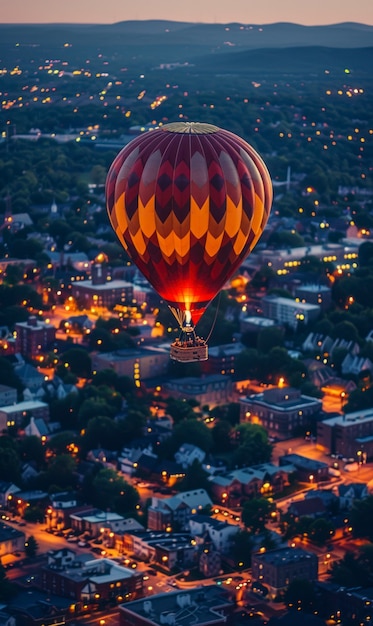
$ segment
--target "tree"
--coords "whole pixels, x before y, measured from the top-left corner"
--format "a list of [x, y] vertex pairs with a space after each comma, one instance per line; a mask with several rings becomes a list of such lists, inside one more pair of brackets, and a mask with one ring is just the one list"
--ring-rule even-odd
[[72, 348], [66, 351], [60, 358], [65, 367], [68, 367], [71, 372], [77, 376], [87, 378], [91, 375], [92, 364], [91, 366], [91, 359], [87, 351], [81, 348]]
[[44, 464], [45, 458], [45, 449], [39, 437], [33, 435], [31, 436], [27, 436], [20, 440], [19, 447], [19, 451], [22, 461], [27, 462], [35, 462], [39, 468]]
[[348, 341], [358, 342], [359, 336], [356, 326], [352, 323], [347, 321], [342, 321], [334, 327], [333, 335], [335, 338], [339, 338], [344, 339]]
[[174, 427], [172, 435], [170, 439], [165, 442], [170, 444], [170, 449], [177, 450], [182, 444], [187, 443], [197, 446], [207, 453], [212, 449], [213, 441], [211, 430], [202, 422], [198, 421], [195, 419], [188, 419], [178, 424]]
[[98, 447], [102, 447], [111, 450], [116, 450], [121, 448], [121, 440], [119, 437], [119, 429], [117, 423], [112, 418], [105, 416], [96, 416], [91, 419], [88, 422], [83, 439], [84, 445], [87, 450]]
[[8, 580], [4, 566], [0, 562], [0, 601], [7, 604], [12, 597], [18, 593], [17, 586]]
[[127, 514], [135, 510], [136, 505], [139, 500], [139, 495], [136, 489], [122, 478], [114, 470], [103, 468], [98, 471], [92, 482], [92, 503], [104, 511], [111, 509], [119, 514]]
[[6, 358], [0, 357], [0, 383], [16, 388], [18, 393], [19, 393], [23, 390], [24, 386], [20, 379], [16, 374], [12, 365]]
[[113, 410], [105, 400], [101, 398], [97, 398], [88, 399], [83, 402], [80, 407], [78, 413], [78, 421], [80, 428], [85, 428], [91, 418], [98, 416], [102, 416], [113, 417]]
[[232, 460], [233, 465], [244, 466], [249, 466], [270, 461], [272, 453], [272, 446], [269, 442], [267, 432], [261, 425], [245, 423], [237, 426], [234, 433], [235, 440], [238, 446], [233, 455]]
[[233, 542], [232, 555], [234, 559], [236, 566], [242, 568], [247, 568], [251, 566], [251, 558], [254, 547], [254, 544], [251, 533], [246, 530], [239, 530], [233, 537]]
[[210, 411], [210, 415], [222, 421], [227, 421], [233, 426], [238, 424], [240, 420], [240, 404], [237, 402], [231, 402], [231, 403], [216, 406]]
[[372, 495], [362, 500], [355, 500], [351, 510], [349, 518], [352, 527], [353, 537], [359, 537], [366, 538], [373, 542], [373, 496]]
[[34, 536], [32, 534], [25, 543], [25, 551], [26, 555], [28, 558], [32, 558], [36, 556], [39, 547], [37, 542]]
[[229, 421], [223, 419], [219, 419], [214, 425], [212, 431], [212, 435], [214, 443], [214, 451], [218, 453], [221, 452], [226, 452], [231, 449], [231, 445], [232, 425]]
[[260, 498], [253, 498], [245, 502], [242, 509], [241, 519], [247, 529], [253, 534], [257, 534], [261, 532], [265, 529], [265, 525], [273, 508], [271, 504], [267, 499], [259, 497]]
[[19, 484], [21, 477], [21, 463], [16, 444], [10, 437], [2, 436], [0, 439], [0, 480], [12, 481], [17, 484]]
[[352, 580], [353, 582], [353, 586], [361, 586], [363, 587], [372, 585], [372, 573], [367, 564], [356, 555], [351, 552], [346, 552], [342, 559], [332, 563], [330, 575], [331, 580], [336, 583], [350, 588]]
[[62, 454], [55, 457], [51, 462], [47, 471], [41, 475], [39, 479], [46, 490], [53, 485], [58, 486], [61, 490], [75, 486], [76, 482], [75, 469], [76, 471], [76, 460], [68, 454]]
[[295, 579], [289, 583], [288, 588], [284, 591], [283, 601], [287, 604], [288, 608], [295, 610], [303, 610], [310, 613], [314, 608], [316, 600], [316, 594], [313, 583], [307, 579]]
[[169, 398], [167, 401], [167, 406], [166, 411], [169, 416], [172, 417], [174, 424], [177, 424], [183, 420], [196, 417], [193, 408], [190, 403], [184, 400]]
[[208, 480], [208, 473], [203, 469], [201, 464], [198, 460], [194, 460], [192, 464], [186, 469], [186, 474], [184, 478], [177, 484], [177, 488], [181, 491], [190, 491], [196, 489], [205, 489], [208, 493], [210, 489], [210, 484]]
[[310, 525], [309, 530], [309, 536], [311, 540], [318, 544], [323, 545], [327, 541], [331, 539], [335, 532], [335, 528], [333, 524], [329, 520], [322, 518], [318, 518], [313, 521]]
[[261, 330], [258, 335], [257, 344], [257, 348], [259, 352], [266, 354], [270, 352], [272, 348], [276, 347], [280, 347], [283, 345], [284, 337], [284, 329], [276, 327], [269, 327]]

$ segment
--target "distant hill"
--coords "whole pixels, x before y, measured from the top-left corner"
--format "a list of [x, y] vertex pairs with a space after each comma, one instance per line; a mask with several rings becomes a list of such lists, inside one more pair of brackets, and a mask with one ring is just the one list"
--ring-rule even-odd
[[4, 66], [11, 62], [42, 62], [46, 59], [62, 59], [70, 64], [82, 64], [88, 57], [91, 63], [98, 63], [97, 58], [108, 63], [112, 71], [117, 67], [152, 69], [164, 63], [195, 64], [202, 71], [208, 71], [209, 65], [213, 70], [218, 60], [221, 71], [229, 71], [246, 67], [259, 67], [263, 69], [283, 71], [285, 66], [291, 71], [300, 71], [304, 63], [309, 71], [315, 66], [317, 72], [331, 64], [339, 67], [342, 63], [348, 66], [353, 63], [365, 72], [371, 60], [371, 50], [373, 46], [373, 26], [356, 23], [345, 23], [322, 26], [306, 26], [290, 23], [279, 23], [260, 25], [232, 23], [228, 24], [211, 24], [176, 22], [160, 20], [140, 21], [126, 21], [108, 25], [68, 24], [18, 25], [0, 24], [0, 63]]
[[137, 47], [144, 43], [148, 46], [163, 44], [172, 45], [196, 45], [220, 47], [229, 44], [243, 48], [275, 48], [279, 47], [320, 46], [345, 48], [366, 47], [373, 45], [373, 26], [356, 23], [343, 23], [321, 26], [306, 26], [287, 22], [261, 25], [233, 23], [223, 24], [213, 24], [174, 22], [161, 20], [150, 20], [148, 21], [126, 21], [108, 25], [74, 24], [17, 24], [0, 24], [1, 46], [17, 43], [29, 45], [61, 46], [70, 41], [74, 45], [90, 43], [99, 46], [103, 44], [114, 46]]

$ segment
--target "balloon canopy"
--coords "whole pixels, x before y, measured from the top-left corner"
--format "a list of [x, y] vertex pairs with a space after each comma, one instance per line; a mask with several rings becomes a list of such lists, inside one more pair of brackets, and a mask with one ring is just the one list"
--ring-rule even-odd
[[161, 297], [167, 302], [181, 325], [196, 324], [212, 300], [252, 250], [259, 239], [267, 222], [272, 202], [272, 187], [268, 170], [258, 153], [244, 140], [231, 132], [210, 124], [189, 122], [178, 122], [165, 125], [135, 138], [121, 150], [111, 165], [106, 182], [107, 209], [113, 229], [129, 256]]

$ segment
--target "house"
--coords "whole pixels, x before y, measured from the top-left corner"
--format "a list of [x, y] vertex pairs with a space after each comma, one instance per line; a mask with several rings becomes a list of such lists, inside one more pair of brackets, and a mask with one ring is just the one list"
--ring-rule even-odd
[[120, 515], [110, 511], [102, 511], [98, 509], [92, 509], [88, 510], [84, 510], [80, 512], [78, 511], [70, 514], [71, 528], [79, 534], [85, 532], [94, 538], [100, 536], [109, 525], [112, 531], [119, 529], [124, 518]]
[[353, 375], [358, 376], [364, 371], [369, 371], [372, 375], [373, 371], [373, 364], [371, 360], [367, 357], [363, 357], [349, 353], [347, 353], [341, 364], [342, 374], [349, 374]]
[[186, 492], [181, 492], [174, 496], [167, 498], [163, 498], [153, 497], [151, 505], [148, 510], [148, 528], [152, 530], [164, 530], [177, 527], [181, 529], [187, 528], [190, 517], [206, 507], [211, 507], [212, 502], [205, 489], [197, 489]]
[[76, 556], [71, 550], [62, 549], [48, 552], [48, 564], [42, 568], [40, 586], [44, 591], [53, 592], [60, 596], [67, 597], [71, 600], [99, 608], [104, 607], [109, 603], [114, 603], [122, 601], [124, 597], [135, 598], [142, 593], [143, 579], [143, 573], [121, 566], [117, 562], [104, 558], [92, 560], [89, 555]]
[[31, 416], [29, 424], [25, 426], [24, 431], [26, 436], [36, 436], [44, 442], [47, 440], [50, 435], [50, 430], [48, 425], [43, 418], [35, 418]]
[[55, 327], [51, 324], [39, 319], [34, 315], [29, 317], [26, 322], [19, 322], [15, 324], [16, 340], [16, 351], [20, 353], [23, 357], [27, 357], [32, 359], [45, 352], [51, 349], [55, 340], [56, 332]]
[[49, 418], [49, 405], [42, 402], [29, 400], [17, 403], [10, 406], [0, 406], [0, 432], [10, 427], [14, 427], [18, 428], [23, 427], [25, 422], [32, 416], [36, 418], [44, 418], [47, 422]]
[[25, 537], [25, 533], [20, 530], [9, 525], [1, 522], [0, 525], [0, 558], [5, 555], [24, 550]]
[[290, 438], [296, 430], [310, 426], [310, 422], [315, 421], [322, 408], [322, 403], [319, 399], [301, 394], [300, 390], [289, 387], [275, 387], [264, 390], [260, 393], [250, 395], [239, 399], [240, 411], [240, 422], [259, 423], [267, 430], [270, 436], [282, 439]]
[[131, 554], [136, 558], [143, 562], [157, 564], [169, 572], [175, 568], [180, 569], [184, 569], [191, 566], [195, 562], [197, 550], [193, 536], [188, 532], [173, 532], [171, 533], [162, 531], [138, 530], [128, 530], [123, 537], [123, 541], [119, 551]]
[[209, 347], [209, 358], [201, 363], [202, 372], [205, 374], [213, 374], [234, 375], [236, 367], [236, 361], [238, 356], [242, 353], [245, 348], [245, 346], [239, 342], [234, 342], [232, 343], [219, 345], [217, 346]]
[[71, 598], [63, 598], [54, 594], [43, 592], [34, 588], [27, 588], [23, 590], [19, 590], [15, 596], [9, 600], [8, 607], [11, 614], [15, 616], [17, 625], [22, 624], [29, 626], [39, 626], [42, 624], [45, 626], [54, 626], [58, 624], [64, 625], [69, 620], [71, 612]]
[[41, 388], [44, 381], [44, 375], [40, 372], [34, 367], [29, 364], [24, 362], [20, 362], [13, 367], [15, 372], [22, 382], [25, 388], [25, 389], [29, 390], [32, 394], [37, 393], [40, 388]]
[[231, 506], [239, 505], [243, 499], [264, 494], [281, 492], [289, 483], [289, 476], [296, 472], [294, 466], [290, 465], [278, 466], [271, 463], [265, 463], [254, 466], [245, 467], [220, 475], [211, 476], [209, 480], [214, 500], [219, 503], [225, 503]]
[[133, 348], [123, 349], [111, 352], [92, 353], [92, 366], [94, 370], [99, 371], [109, 368], [113, 369], [119, 376], [128, 376], [138, 387], [139, 381], [146, 381], [157, 377], [161, 377], [166, 374], [169, 363], [169, 349], [160, 347], [146, 346], [139, 348]]
[[285, 547], [260, 553], [256, 553], [252, 555], [252, 573], [253, 579], [266, 586], [269, 590], [270, 598], [275, 598], [280, 592], [285, 590], [292, 581], [299, 578], [311, 581], [316, 580], [318, 575], [318, 558], [316, 554], [307, 551], [300, 548], [289, 548]]
[[18, 491], [15, 499], [14, 496], [10, 504], [13, 511], [17, 514], [23, 517], [25, 511], [27, 507], [34, 506], [43, 507], [47, 505], [48, 501], [48, 495], [45, 491], [34, 489], [36, 490], [22, 491]]
[[312, 304], [291, 299], [275, 295], [267, 295], [262, 298], [262, 303], [263, 315], [268, 318], [272, 319], [277, 322], [296, 329], [300, 323], [307, 324], [318, 319], [321, 311], [321, 306], [318, 304]]
[[324, 502], [321, 497], [316, 496], [314, 497], [305, 498], [302, 500], [296, 501], [291, 503], [288, 508], [287, 512], [295, 518], [298, 519], [305, 516], [315, 518], [323, 515], [326, 511], [326, 507]]
[[341, 455], [347, 458], [353, 457], [354, 458], [362, 457], [369, 460], [373, 455], [373, 411], [371, 408], [335, 416], [317, 423], [317, 443], [318, 447], [328, 453]]
[[297, 479], [304, 482], [316, 483], [328, 480], [329, 476], [328, 469], [329, 471], [328, 464], [321, 461], [316, 460], [293, 453], [291, 454], [287, 454], [279, 457], [279, 466], [290, 465], [295, 466]]
[[0, 385], [0, 406], [7, 406], [18, 403], [17, 402], [17, 390], [14, 388], [7, 385], [1, 384]]
[[202, 464], [206, 456], [205, 452], [197, 446], [188, 443], [184, 443], [179, 449], [174, 456], [176, 462], [181, 465], [182, 468], [185, 469], [193, 464], [194, 461], [198, 461], [201, 465]]
[[236, 524], [230, 524], [224, 520], [224, 522], [202, 514], [194, 514], [189, 521], [189, 526], [191, 535], [204, 540], [209, 539], [217, 552], [221, 554], [228, 554], [232, 547], [234, 537], [241, 528]]
[[[138, 626], [158, 626], [162, 624], [176, 624], [176, 616], [187, 616], [182, 621], [185, 625], [202, 626], [223, 626], [230, 623], [235, 606], [227, 591], [216, 585], [207, 585], [202, 587], [197, 587], [153, 595], [148, 598], [125, 603], [119, 606], [119, 626], [127, 626], [131, 624]], [[193, 615], [193, 622], [188, 621]]]
[[339, 496], [340, 506], [341, 509], [351, 509], [355, 500], [361, 500], [367, 498], [369, 495], [369, 491], [367, 485], [363, 483], [351, 483], [349, 484], [339, 484], [334, 488], [337, 495]]
[[5, 509], [9, 505], [9, 501], [12, 500], [13, 495], [22, 490], [13, 483], [8, 481], [0, 481], [0, 507]]
[[102, 466], [114, 469], [118, 468], [117, 467], [117, 454], [115, 451], [107, 450], [102, 448], [93, 449], [88, 451], [87, 456], [87, 461], [92, 461], [96, 463], [100, 463]]
[[168, 397], [184, 400], [194, 399], [202, 405], [208, 405], [212, 407], [220, 403], [223, 404], [229, 403], [233, 398], [233, 385], [230, 377], [222, 374], [217, 374], [213, 375], [208, 375], [200, 377], [188, 377], [176, 379], [170, 379], [162, 386]]

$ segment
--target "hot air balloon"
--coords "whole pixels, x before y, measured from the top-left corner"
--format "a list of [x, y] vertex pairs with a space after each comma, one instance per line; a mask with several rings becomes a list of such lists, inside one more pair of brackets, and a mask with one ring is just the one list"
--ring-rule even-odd
[[106, 203], [111, 224], [119, 240], [134, 263], [173, 312], [181, 328], [180, 337], [171, 344], [171, 358], [180, 361], [206, 360], [208, 356], [207, 343], [195, 334], [195, 327], [209, 304], [253, 249], [260, 237], [268, 219], [272, 201], [272, 185], [268, 171], [261, 157], [246, 141], [231, 132], [210, 124], [194, 122], [177, 122], [164, 125], [135, 138], [121, 150], [112, 163], [106, 179]]

